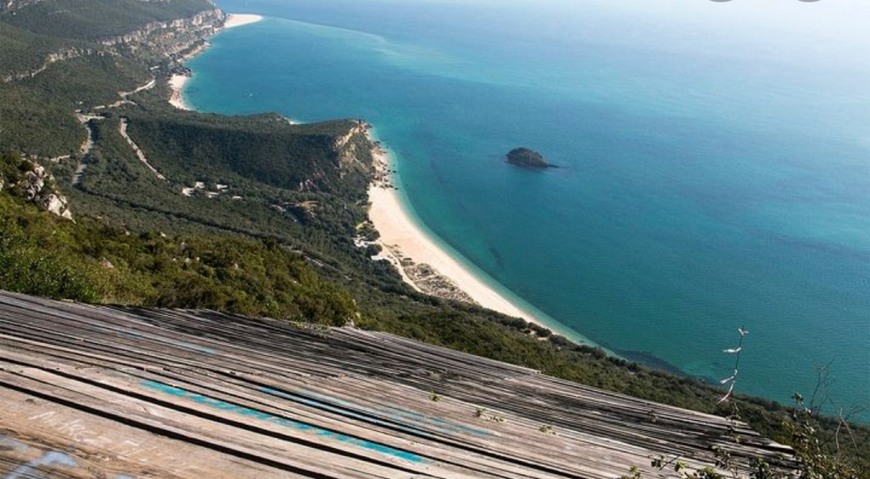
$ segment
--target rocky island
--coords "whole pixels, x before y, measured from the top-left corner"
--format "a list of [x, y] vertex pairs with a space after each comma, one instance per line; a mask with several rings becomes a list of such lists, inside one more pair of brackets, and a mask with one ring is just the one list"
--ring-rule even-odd
[[519, 166], [534, 168], [544, 168], [557, 167], [553, 165], [547, 162], [540, 153], [525, 147], [519, 147], [508, 152], [506, 156], [509, 163]]

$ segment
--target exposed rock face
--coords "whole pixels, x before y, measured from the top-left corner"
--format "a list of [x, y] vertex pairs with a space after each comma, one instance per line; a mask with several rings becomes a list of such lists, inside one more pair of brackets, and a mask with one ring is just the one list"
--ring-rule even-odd
[[54, 187], [54, 178], [49, 174], [45, 170], [41, 165], [35, 164], [31, 169], [22, 173], [18, 181], [14, 183], [13, 191], [25, 199], [32, 202], [41, 208], [63, 218], [71, 220], [73, 219], [68, 200], [58, 191]]
[[[224, 25], [227, 15], [216, 7], [209, 10], [205, 10], [187, 18], [181, 18], [170, 21], [152, 22], [123, 35], [100, 39], [94, 44], [98, 48], [66, 48], [49, 54], [39, 67], [26, 71], [22, 71], [0, 78], [3, 83], [22, 80], [38, 75], [55, 63], [91, 55], [116, 54], [138, 56], [149, 61], [169, 58], [175, 61], [181, 60], [202, 48], [208, 38], [218, 32]], [[1, 8], [12, 11], [38, 3], [42, 0], [0, 0], [4, 2]], [[142, 1], [169, 1], [167, 0], [137, 0]]]
[[[357, 125], [351, 128], [348, 133], [335, 139], [333, 146], [338, 155], [340, 174], [342, 178], [347, 172], [356, 170], [365, 174], [368, 174], [372, 172], [371, 161], [366, 161], [360, 157], [365, 152], [369, 152], [372, 147], [368, 131], [372, 127], [364, 121], [358, 121]], [[362, 143], [367, 148], [360, 148], [354, 139], [360, 139]]]
[[43, 167], [36, 165], [32, 171], [28, 171], [23, 174], [23, 178], [18, 182], [18, 186], [26, 200], [35, 200], [37, 196], [41, 193], [44, 188], [45, 182], [45, 172]]
[[102, 39], [99, 43], [117, 50], [123, 50], [135, 54], [145, 50], [150, 51], [163, 57], [167, 57], [178, 60], [201, 46], [207, 38], [218, 32], [225, 22], [226, 14], [219, 9], [215, 9], [203, 11], [191, 17], [178, 19], [167, 22], [153, 22], [139, 29], [124, 35]]
[[51, 193], [42, 198], [42, 203], [39, 205], [47, 211], [51, 213], [66, 219], [72, 220], [72, 215], [69, 209], [67, 199], [63, 196], [56, 193]]

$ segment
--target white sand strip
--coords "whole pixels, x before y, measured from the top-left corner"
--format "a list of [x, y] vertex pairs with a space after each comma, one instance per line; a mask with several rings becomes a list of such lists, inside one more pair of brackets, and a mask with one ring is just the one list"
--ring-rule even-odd
[[450, 279], [482, 306], [513, 316], [537, 322], [533, 316], [514, 305], [472, 274], [462, 265], [444, 251], [417, 227], [405, 210], [396, 190], [373, 185], [369, 190], [371, 205], [369, 216], [380, 235], [379, 243], [397, 247], [402, 255], [418, 263], [427, 263], [440, 274]]
[[182, 92], [185, 84], [190, 78], [188, 75], [174, 74], [169, 81], [169, 85], [171, 92], [169, 103], [176, 108], [184, 110], [192, 110], [189, 106], [184, 103]]
[[232, 28], [257, 22], [262, 20], [264, 18], [262, 16], [254, 14], [229, 14], [224, 24], [224, 28]]

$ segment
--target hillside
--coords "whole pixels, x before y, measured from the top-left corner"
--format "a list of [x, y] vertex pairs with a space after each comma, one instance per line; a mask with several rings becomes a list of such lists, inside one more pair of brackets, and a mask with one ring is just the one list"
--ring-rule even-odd
[[[39, 296], [132, 307], [196, 308], [389, 333], [532, 369], [566, 380], [705, 413], [727, 416], [733, 409], [716, 403], [722, 391], [694, 379], [675, 376], [607, 356], [600, 350], [572, 343], [542, 328], [471, 305], [420, 294], [406, 285], [388, 262], [371, 260], [378, 247], [358, 245], [357, 239], [370, 240], [378, 236], [368, 221], [366, 187], [372, 177], [372, 143], [365, 121], [350, 119], [307, 125], [292, 125], [276, 114], [230, 117], [175, 110], [168, 105], [167, 77], [183, 69], [180, 60], [203, 46], [207, 38], [219, 30], [225, 16], [208, 0], [9, 0], [0, 13], [0, 288]], [[762, 434], [782, 442], [794, 439], [785, 426], [792, 412], [777, 403], [739, 396], [740, 415]], [[47, 172], [46, 191], [65, 199], [74, 222], [45, 211], [45, 205], [21, 191], [21, 180], [40, 168]], [[857, 453], [870, 450], [869, 431], [855, 427]]]
[[166, 2], [148, 2], [136, 0], [46, 0], [37, 2], [10, 2], [0, 13], [0, 136], [0, 145], [43, 157], [55, 157], [78, 154], [87, 134], [76, 120], [75, 113], [124, 100], [118, 92], [130, 92], [171, 67], [178, 59], [202, 46], [206, 38], [214, 34], [223, 22], [224, 16], [209, 0], [174, 0]]

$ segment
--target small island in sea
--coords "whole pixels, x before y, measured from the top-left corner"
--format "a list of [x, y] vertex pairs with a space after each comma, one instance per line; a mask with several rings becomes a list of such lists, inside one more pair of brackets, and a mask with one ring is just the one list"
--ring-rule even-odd
[[556, 167], [558, 166], [548, 163], [540, 153], [525, 147], [518, 147], [507, 153], [506, 158], [509, 163], [519, 166], [534, 168], [547, 168]]

